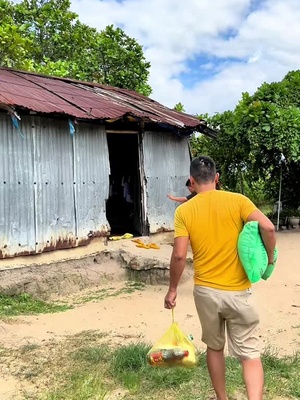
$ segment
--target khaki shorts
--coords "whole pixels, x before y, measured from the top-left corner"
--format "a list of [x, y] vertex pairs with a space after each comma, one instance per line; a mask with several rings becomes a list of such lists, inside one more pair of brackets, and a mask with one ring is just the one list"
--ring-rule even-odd
[[240, 291], [229, 291], [221, 290], [195, 285], [194, 290], [194, 298], [202, 329], [202, 341], [210, 348], [214, 350], [220, 350], [224, 348], [225, 344], [225, 326], [227, 334], [229, 353], [241, 359], [252, 359], [261, 357], [259, 349], [260, 343], [257, 331], [259, 318], [253, 294], [251, 289]]

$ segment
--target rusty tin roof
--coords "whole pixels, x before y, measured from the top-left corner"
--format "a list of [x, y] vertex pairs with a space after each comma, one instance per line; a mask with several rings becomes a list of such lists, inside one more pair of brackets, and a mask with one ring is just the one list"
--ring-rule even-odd
[[180, 131], [198, 130], [211, 136], [215, 136], [215, 132], [207, 127], [204, 121], [200, 121], [197, 117], [172, 110], [153, 100], [134, 91], [93, 83], [84, 82], [63, 78], [53, 77], [6, 68], [0, 68], [0, 104], [27, 110], [45, 114], [65, 115], [71, 117], [88, 120], [117, 120], [127, 115], [151, 123], [157, 123], [176, 128]]

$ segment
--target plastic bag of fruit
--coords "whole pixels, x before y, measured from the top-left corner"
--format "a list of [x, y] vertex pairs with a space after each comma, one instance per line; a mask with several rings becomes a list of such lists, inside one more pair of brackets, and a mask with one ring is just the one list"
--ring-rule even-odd
[[197, 362], [196, 348], [192, 342], [192, 339], [184, 334], [179, 327], [177, 322], [174, 321], [174, 310], [172, 310], [172, 324], [160, 340], [157, 341], [147, 354], [147, 361], [151, 366], [158, 367], [171, 367], [175, 366], [190, 367], [196, 366]]

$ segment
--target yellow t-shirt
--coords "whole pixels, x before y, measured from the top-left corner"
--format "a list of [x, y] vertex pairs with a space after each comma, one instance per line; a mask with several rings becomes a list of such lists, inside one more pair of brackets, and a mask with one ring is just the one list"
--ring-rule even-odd
[[187, 202], [179, 206], [176, 210], [174, 223], [175, 233], [175, 237], [189, 237], [191, 246], [193, 251], [194, 265], [194, 283], [197, 285], [206, 286], [219, 289], [236, 291], [248, 289], [251, 285], [242, 266], [238, 256], [237, 247], [238, 236], [247, 220], [248, 216], [257, 209], [253, 203], [246, 197], [240, 194], [216, 190], [200, 193]]

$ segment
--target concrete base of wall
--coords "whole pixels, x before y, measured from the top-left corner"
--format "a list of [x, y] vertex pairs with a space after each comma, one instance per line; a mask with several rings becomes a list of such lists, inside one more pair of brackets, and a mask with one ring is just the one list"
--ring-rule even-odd
[[[113, 281], [135, 280], [148, 284], [168, 284], [169, 278], [169, 264], [172, 248], [170, 244], [162, 244], [158, 242], [169, 243], [169, 235], [162, 235], [159, 241], [155, 237], [155, 243], [160, 245], [160, 250], [137, 248], [135, 243], [130, 240], [122, 240], [105, 244], [101, 242], [90, 247], [86, 246], [84, 254], [76, 249], [64, 250], [60, 252], [61, 258], [51, 253], [34, 256], [19, 258], [12, 260], [0, 260], [0, 293], [12, 295], [26, 292], [42, 299], [53, 299]], [[192, 262], [191, 255], [188, 256], [187, 267], [182, 282], [192, 275]], [[153, 242], [153, 238], [143, 239]], [[96, 245], [99, 251], [94, 251]]]

